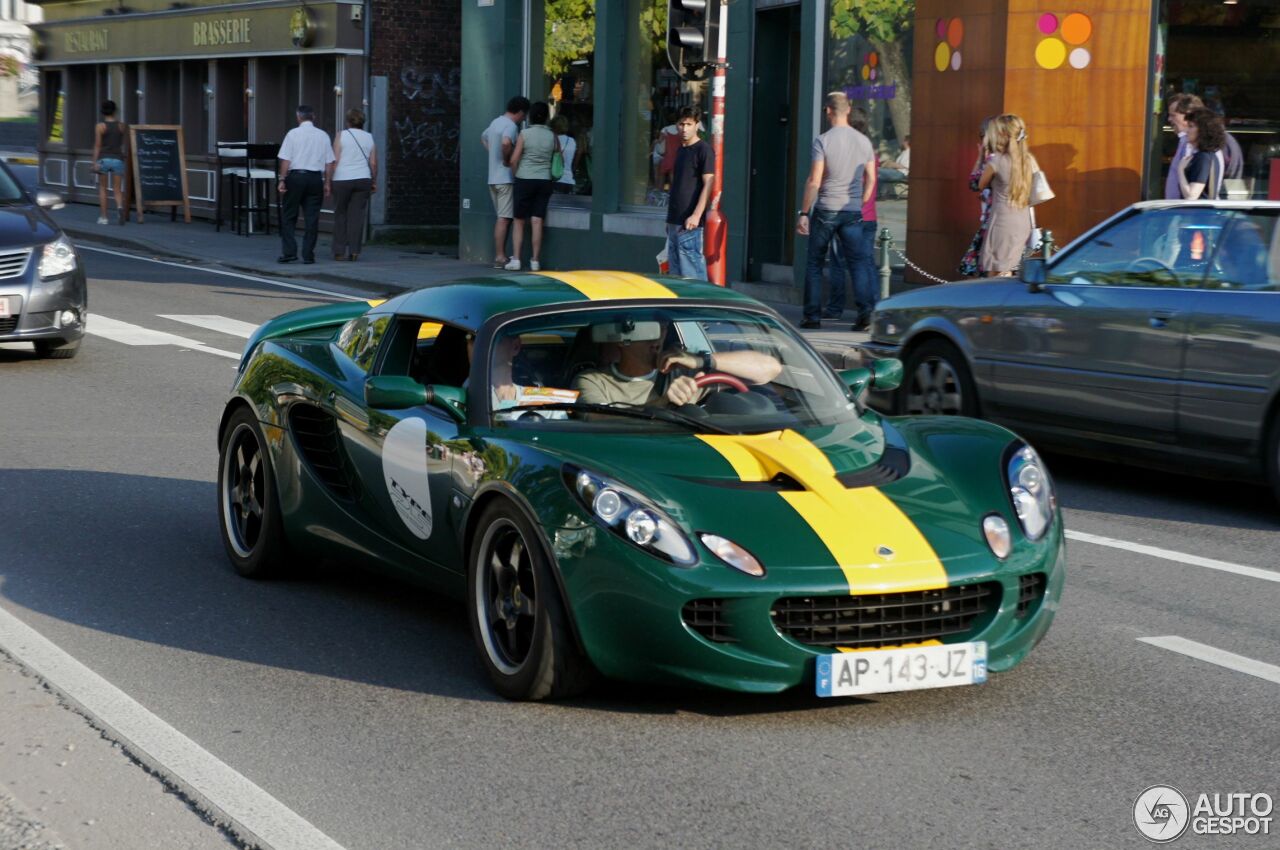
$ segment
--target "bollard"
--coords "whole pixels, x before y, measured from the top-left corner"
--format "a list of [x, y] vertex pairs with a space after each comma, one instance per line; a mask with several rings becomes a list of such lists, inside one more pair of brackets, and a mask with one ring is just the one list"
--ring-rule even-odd
[[890, 253], [893, 242], [891, 231], [887, 228], [882, 228], [877, 240], [879, 252], [878, 259], [878, 265], [880, 280], [880, 298], [888, 298], [890, 294], [890, 280], [891, 276]]
[[1042, 239], [1043, 259], [1047, 264], [1052, 258], [1055, 246], [1052, 230], [1044, 229]]

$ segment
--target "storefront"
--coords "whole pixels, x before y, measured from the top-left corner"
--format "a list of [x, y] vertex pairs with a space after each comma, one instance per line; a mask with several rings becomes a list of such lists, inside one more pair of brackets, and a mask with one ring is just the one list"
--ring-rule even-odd
[[[1038, 208], [1040, 222], [1063, 243], [1128, 203], [1159, 194], [1175, 140], [1164, 120], [1164, 97], [1177, 90], [1195, 93], [1225, 114], [1246, 155], [1245, 174], [1228, 187], [1233, 197], [1268, 197], [1273, 155], [1280, 158], [1280, 0], [1131, 0], [1076, 0], [1063, 6], [1020, 0], [975, 3], [950, 0], [816, 0], [731, 0], [724, 209], [729, 222], [728, 278], [754, 293], [786, 302], [799, 300], [805, 241], [792, 232], [815, 134], [822, 131], [821, 96], [840, 89], [868, 114], [872, 140], [882, 161], [878, 217], [907, 256], [929, 274], [951, 278], [978, 222], [978, 200], [968, 187], [980, 124], [988, 116], [1014, 111], [1028, 123], [1030, 144], [1058, 197]], [[466, 4], [463, 13], [464, 57], [461, 174], [463, 256], [482, 262], [490, 258], [492, 221], [479, 134], [515, 92], [546, 101], [567, 118], [579, 150], [574, 195], [556, 197], [543, 256], [557, 268], [591, 265], [650, 270], [662, 242], [664, 191], [657, 165], [668, 111], [686, 103], [705, 105], [705, 89], [678, 81], [667, 67], [663, 42], [666, 0], [625, 0], [607, 4], [584, 0], [492, 0], [492, 5]]]
[[96, 202], [97, 184], [91, 159], [100, 103], [108, 98], [117, 102], [121, 119], [131, 124], [174, 124], [183, 126], [190, 198], [194, 214], [211, 215], [218, 191], [216, 156], [219, 142], [279, 143], [295, 122], [295, 107], [302, 102], [316, 109], [316, 124], [331, 135], [342, 129], [346, 109], [363, 108], [381, 151], [382, 171], [373, 211], [375, 223], [456, 228], [459, 14], [456, 1], [423, 0], [408, 7], [393, 0], [336, 0], [302, 3], [291, 0], [244, 2], [132, 0], [127, 8], [112, 0], [51, 0], [43, 4], [45, 23], [35, 27], [35, 57], [41, 73], [41, 178], [73, 200]]

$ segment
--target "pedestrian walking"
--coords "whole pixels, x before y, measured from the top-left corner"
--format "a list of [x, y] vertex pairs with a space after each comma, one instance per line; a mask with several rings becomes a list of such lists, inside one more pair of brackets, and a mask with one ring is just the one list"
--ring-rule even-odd
[[992, 193], [989, 187], [980, 190], [979, 186], [983, 172], [993, 152], [994, 146], [994, 115], [983, 120], [978, 137], [978, 154], [969, 176], [970, 191], [979, 192], [980, 204], [979, 226], [966, 251], [962, 256], [958, 269], [959, 274], [963, 276], [974, 277], [982, 273], [980, 266], [981, 249], [989, 226], [991, 197]]
[[376, 192], [378, 160], [374, 140], [371, 134], [364, 130], [365, 118], [363, 111], [353, 108], [346, 112], [346, 129], [335, 138], [333, 149], [335, 160], [331, 179], [334, 214], [332, 253], [335, 260], [357, 260], [361, 249], [368, 206], [372, 193]]
[[507, 237], [513, 216], [513, 178], [510, 161], [518, 136], [520, 123], [524, 121], [530, 106], [528, 99], [522, 96], [515, 96], [508, 101], [505, 113], [495, 118], [481, 135], [481, 142], [488, 154], [488, 179], [489, 191], [496, 215], [494, 230], [494, 268], [503, 268], [509, 259], [506, 250]]
[[510, 271], [520, 271], [525, 222], [531, 220], [531, 271], [539, 271], [543, 236], [543, 226], [553, 189], [552, 162], [554, 155], [560, 151], [560, 142], [547, 124], [550, 117], [550, 109], [547, 103], [539, 101], [532, 104], [528, 116], [530, 126], [521, 131], [509, 160], [514, 177], [514, 227], [512, 233], [512, 255], [503, 268]]
[[[874, 192], [877, 157], [869, 139], [849, 125], [850, 102], [843, 92], [832, 92], [825, 97], [823, 111], [831, 128], [815, 138], [812, 146], [810, 171], [801, 208], [798, 212], [797, 234], [808, 237], [802, 328], [821, 328], [822, 275], [831, 241], [837, 239], [850, 280], [856, 280], [858, 267], [863, 261], [862, 208]], [[831, 299], [843, 310], [844, 285], [840, 271], [833, 272], [832, 291], [836, 290], [835, 279], [840, 278], [838, 298]], [[859, 318], [869, 318], [872, 305], [861, 302], [856, 304]]]
[[128, 211], [123, 200], [123, 190], [127, 144], [127, 125], [116, 118], [117, 106], [113, 100], [106, 100], [100, 106], [102, 121], [96, 124], [93, 158], [95, 172], [98, 176], [98, 187], [100, 214], [96, 224], [108, 225], [108, 186], [114, 190], [119, 225], [127, 222]]
[[1179, 183], [1180, 196], [1185, 200], [1216, 199], [1219, 195], [1224, 175], [1222, 153], [1225, 143], [1225, 129], [1221, 117], [1211, 110], [1200, 106], [1186, 115], [1185, 152], [1183, 158], [1174, 164], [1173, 168]]
[[314, 251], [318, 233], [320, 209], [323, 197], [330, 193], [329, 177], [330, 173], [329, 165], [335, 161], [332, 141], [326, 132], [314, 126], [314, 111], [309, 105], [298, 105], [296, 112], [298, 125], [286, 134], [278, 154], [279, 168], [278, 191], [282, 198], [283, 218], [281, 225], [282, 253], [278, 259], [281, 264], [298, 260], [298, 248], [295, 237], [297, 215], [301, 209], [304, 219], [304, 232], [301, 255], [304, 264], [314, 263]]
[[698, 136], [701, 114], [699, 107], [687, 106], [678, 111], [676, 123], [679, 145], [670, 175], [670, 189], [666, 220], [667, 251], [670, 274], [690, 279], [707, 281], [707, 271], [704, 251], [705, 215], [710, 199], [715, 170], [715, 150]]
[[1028, 150], [1025, 124], [1018, 115], [1006, 114], [995, 119], [994, 152], [985, 165], [978, 185], [979, 191], [990, 188], [992, 192], [989, 227], [982, 244], [979, 264], [984, 274], [1002, 277], [1011, 276], [1020, 266], [1031, 236], [1032, 224], [1030, 201], [1033, 176], [1038, 169], [1034, 158]]
[[554, 193], [572, 194], [576, 187], [575, 171], [574, 167], [577, 150], [576, 140], [569, 134], [569, 121], [565, 116], [559, 115], [551, 121], [551, 127], [560, 144], [563, 158], [563, 172], [553, 187]]

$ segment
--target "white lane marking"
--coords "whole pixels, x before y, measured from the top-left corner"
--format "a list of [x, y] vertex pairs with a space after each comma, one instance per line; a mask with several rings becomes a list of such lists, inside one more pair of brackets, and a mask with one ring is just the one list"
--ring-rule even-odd
[[201, 807], [207, 808], [215, 817], [225, 818], [243, 839], [271, 850], [344, 850], [341, 846], [287, 806], [184, 735], [8, 611], [0, 607], [0, 647], [77, 706], [147, 766], [164, 776]]
[[259, 325], [218, 315], [187, 315], [157, 314], [158, 317], [246, 339], [250, 337]]
[[1132, 542], [1067, 529], [1065, 534], [1068, 539], [1124, 550], [1182, 563], [1274, 582], [1280, 582], [1280, 572], [1242, 565]]
[[104, 316], [100, 314], [90, 313], [85, 328], [86, 333], [133, 346], [171, 345], [233, 359], [239, 361], [241, 354], [212, 347], [198, 341], [165, 332], [150, 329]]
[[77, 248], [135, 260], [190, 270], [194, 269], [207, 274], [218, 275], [251, 281], [277, 287], [330, 296], [336, 298], [354, 301], [364, 301], [368, 297], [334, 290], [316, 288], [248, 274], [212, 268], [205, 266], [168, 261], [115, 250], [92, 246], [77, 242]]
[[1280, 685], [1280, 666], [1273, 665], [1173, 635], [1165, 636], [1137, 638], [1142, 642], [1219, 666], [1250, 675], [1275, 683]]

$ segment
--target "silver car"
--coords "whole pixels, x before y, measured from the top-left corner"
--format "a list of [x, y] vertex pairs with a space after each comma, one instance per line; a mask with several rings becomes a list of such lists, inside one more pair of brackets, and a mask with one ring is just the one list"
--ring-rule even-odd
[[882, 301], [872, 319], [869, 356], [902, 358], [906, 374], [898, 392], [877, 401], [902, 414], [964, 414], [999, 421], [1044, 444], [1132, 461], [1268, 482], [1280, 493], [1280, 202], [1150, 202], [1134, 204], [1074, 241], [1049, 261], [1027, 260], [1020, 277], [964, 281], [905, 293]]

